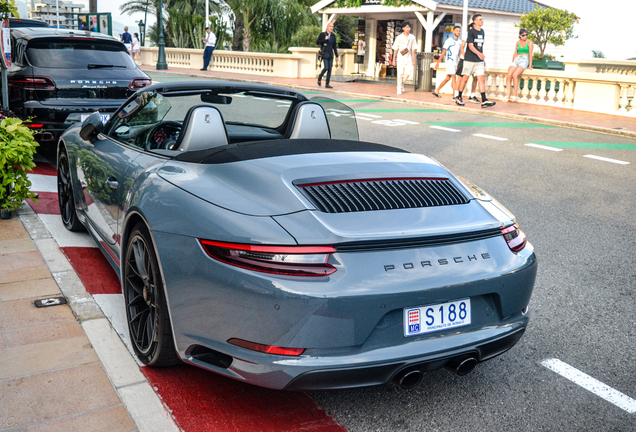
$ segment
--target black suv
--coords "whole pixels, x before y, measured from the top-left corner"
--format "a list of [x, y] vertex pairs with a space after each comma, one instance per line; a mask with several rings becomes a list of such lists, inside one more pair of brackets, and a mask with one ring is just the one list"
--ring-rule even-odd
[[151, 84], [151, 79], [137, 67], [123, 44], [112, 37], [93, 32], [50, 28], [19, 28], [11, 30], [12, 52], [12, 66], [8, 69], [9, 101], [10, 108], [22, 119], [32, 118], [31, 127], [41, 131], [34, 136], [41, 144], [54, 143], [62, 132], [75, 122], [81, 121], [91, 113], [98, 110], [104, 115], [104, 120], [138, 89]]

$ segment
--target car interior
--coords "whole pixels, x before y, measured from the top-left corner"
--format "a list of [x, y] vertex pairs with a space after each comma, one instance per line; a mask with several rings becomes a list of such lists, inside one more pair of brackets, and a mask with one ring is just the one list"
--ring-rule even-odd
[[246, 91], [230, 94], [222, 94], [198, 91], [175, 94], [143, 93], [120, 111], [111, 122], [108, 135], [115, 139], [155, 152], [167, 155], [177, 152], [199, 151], [235, 143], [280, 139], [330, 139], [332, 135], [326, 111], [321, 104], [313, 101], [300, 101], [295, 97], [288, 97], [264, 92]]

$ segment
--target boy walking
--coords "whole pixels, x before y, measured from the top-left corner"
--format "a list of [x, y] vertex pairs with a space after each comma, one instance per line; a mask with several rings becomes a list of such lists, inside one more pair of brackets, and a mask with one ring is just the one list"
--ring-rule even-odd
[[490, 101], [486, 98], [484, 74], [485, 72], [485, 56], [483, 53], [483, 47], [485, 39], [485, 33], [482, 28], [484, 20], [481, 14], [475, 14], [472, 19], [474, 28], [468, 32], [467, 43], [467, 48], [464, 60], [463, 70], [462, 72], [464, 75], [460, 83], [459, 90], [459, 94], [455, 101], [459, 105], [464, 105], [462, 98], [462, 94], [469, 77], [474, 74], [477, 77], [481, 94], [482, 100], [481, 104], [482, 108], [492, 107], [497, 103]]
[[415, 54], [416, 40], [414, 35], [410, 34], [411, 27], [410, 22], [406, 21], [402, 23], [403, 33], [397, 36], [392, 47], [393, 51], [393, 65], [397, 65], [397, 94], [399, 95], [404, 92], [404, 82], [413, 71], [413, 67], [415, 64]]
[[435, 65], [435, 70], [437, 70], [440, 62], [446, 53], [447, 54], [446, 63], [446, 76], [439, 86], [432, 94], [437, 97], [441, 97], [439, 93], [446, 83], [450, 80], [453, 93], [457, 90], [457, 64], [459, 60], [460, 49], [462, 46], [462, 41], [459, 37], [461, 33], [461, 26], [455, 25], [452, 37], [448, 38], [444, 44], [442, 52]]

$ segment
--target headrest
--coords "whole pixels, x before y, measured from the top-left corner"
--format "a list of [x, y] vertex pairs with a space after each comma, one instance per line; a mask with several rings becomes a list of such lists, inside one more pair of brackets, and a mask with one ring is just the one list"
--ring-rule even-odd
[[324, 109], [320, 104], [314, 102], [306, 101], [298, 104], [294, 109], [291, 116], [285, 137], [291, 139], [331, 139], [329, 127]]
[[190, 151], [203, 150], [228, 144], [228, 137], [223, 118], [221, 112], [215, 107], [208, 105], [200, 105], [190, 108], [185, 117], [179, 139], [175, 148], [180, 151]]

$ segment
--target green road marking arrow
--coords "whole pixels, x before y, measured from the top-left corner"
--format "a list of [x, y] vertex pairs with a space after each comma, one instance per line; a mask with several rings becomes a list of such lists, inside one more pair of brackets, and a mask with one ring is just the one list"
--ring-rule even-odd
[[561, 148], [569, 148], [592, 149], [600, 149], [623, 150], [636, 150], [636, 144], [629, 144], [607, 143], [596, 143], [574, 142], [564, 142], [542, 141], [532, 141], [532, 143]]
[[453, 112], [441, 109], [355, 109], [356, 112], [367, 112], [371, 113], [376, 112], [406, 113], [413, 112], [411, 113], [426, 112]]
[[496, 127], [523, 128], [552, 128], [553, 126], [546, 125], [533, 123], [519, 122], [451, 122], [422, 122], [426, 124], [449, 127]]

